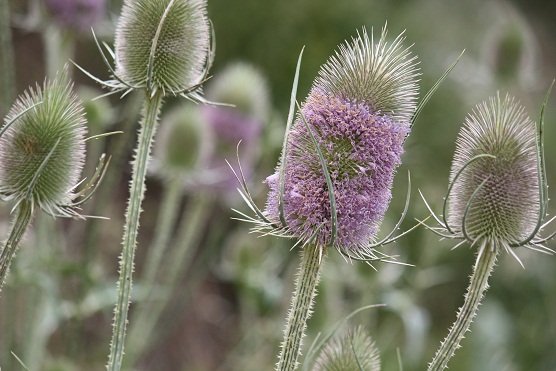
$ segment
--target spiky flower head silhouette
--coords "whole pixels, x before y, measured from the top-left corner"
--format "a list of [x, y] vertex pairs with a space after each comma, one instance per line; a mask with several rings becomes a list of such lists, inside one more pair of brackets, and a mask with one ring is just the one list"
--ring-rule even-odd
[[85, 159], [86, 123], [82, 105], [73, 91], [73, 84], [68, 81], [66, 70], [51, 80], [45, 80], [43, 86], [37, 86], [24, 92], [13, 105], [5, 120], [5, 124], [0, 133], [0, 194], [6, 200], [13, 200], [17, 204], [27, 200], [33, 210], [37, 207], [54, 216], [79, 217], [78, 208], [85, 200], [80, 199], [99, 178], [104, 166], [104, 155], [96, 173], [82, 191], [76, 192]]
[[78, 66], [86, 74], [99, 83], [111, 89], [111, 93], [128, 92], [134, 89], [145, 89], [150, 97], [161, 91], [163, 95], [181, 96], [197, 102], [206, 102], [202, 96], [201, 84], [206, 80], [215, 53], [211, 45], [211, 26], [206, 13], [206, 0], [125, 0], [116, 30], [115, 51], [104, 45], [110, 55], [114, 58], [115, 69], [112, 68], [106, 55], [97, 40], [97, 45], [106, 65], [112, 73], [113, 79], [103, 82]]
[[522, 246], [531, 249], [546, 252], [552, 252], [544, 245], [554, 234], [544, 238], [539, 234], [545, 225], [548, 201], [546, 177], [544, 166], [543, 132], [545, 100], [537, 128], [516, 99], [508, 95], [503, 98], [497, 95], [478, 105], [467, 118], [459, 134], [453, 161], [448, 192], [444, 205], [443, 220], [435, 216], [441, 227], [433, 230], [443, 236], [462, 240], [456, 247], [463, 243], [467, 242], [481, 250], [487, 246], [507, 251], [521, 263], [513, 249]]
[[350, 328], [342, 334], [338, 334], [327, 343], [321, 351], [315, 362], [313, 369], [315, 371], [381, 371], [380, 354], [374, 341], [366, 329], [362, 326], [358, 326], [354, 328]]

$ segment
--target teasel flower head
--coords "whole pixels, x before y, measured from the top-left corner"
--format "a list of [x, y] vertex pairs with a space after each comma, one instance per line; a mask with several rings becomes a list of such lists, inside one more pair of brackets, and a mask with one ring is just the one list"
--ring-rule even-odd
[[381, 367], [380, 360], [380, 354], [376, 345], [366, 329], [360, 325], [355, 328], [346, 330], [344, 334], [338, 335], [328, 341], [321, 351], [314, 364], [313, 370], [318, 371], [334, 371], [338, 370], [347, 371], [355, 371], [359, 370], [372, 371], [380, 371]]
[[375, 259], [375, 246], [391, 242], [392, 233], [376, 244], [375, 237], [391, 198], [391, 188], [396, 168], [401, 162], [400, 157], [403, 152], [403, 144], [417, 112], [418, 74], [417, 60], [403, 44], [404, 36], [400, 35], [390, 43], [386, 41], [387, 32], [385, 27], [378, 42], [364, 30], [338, 50], [321, 69], [305, 102], [299, 107], [295, 121], [291, 110], [280, 161], [274, 174], [265, 180], [270, 189], [264, 211], [259, 214], [261, 231], [282, 236], [296, 238], [301, 245], [313, 243], [319, 246], [333, 246], [343, 254], [356, 259]]
[[[248, 179], [259, 157], [261, 138], [265, 124], [268, 120], [270, 103], [269, 98], [270, 94], [266, 79], [262, 72], [250, 64], [243, 62], [237, 62], [225, 68], [206, 85], [206, 96], [210, 101], [227, 103], [231, 106], [220, 106], [206, 105], [202, 107], [203, 115], [213, 134], [214, 140], [214, 151], [209, 164], [210, 169], [214, 172], [214, 180], [211, 185], [221, 194], [231, 201], [237, 199], [235, 191], [236, 180], [233, 176], [224, 159], [233, 157], [240, 143], [240, 149], [243, 159], [242, 165], [246, 176]], [[233, 170], [238, 171], [237, 165]]]
[[111, 66], [105, 53], [97, 40], [97, 45], [107, 66], [113, 75], [113, 80], [102, 81], [78, 66], [87, 75], [112, 91], [111, 93], [124, 92], [124, 94], [134, 89], [145, 89], [150, 97], [160, 92], [164, 95], [182, 96], [196, 102], [206, 102], [202, 96], [201, 85], [206, 79], [214, 57], [214, 49], [211, 45], [211, 25], [206, 13], [206, 0], [125, 0], [120, 18], [116, 29], [115, 48], [113, 52], [107, 45], [103, 45], [115, 61], [115, 70]]
[[80, 31], [87, 31], [97, 23], [103, 16], [106, 10], [106, 0], [45, 0], [45, 4], [50, 14], [58, 24], [64, 27]]
[[91, 196], [95, 186], [101, 178], [105, 168], [104, 154], [94, 175], [81, 191], [77, 193], [76, 188], [84, 181], [79, 181], [85, 158], [85, 142], [91, 138], [85, 138], [86, 131], [84, 113], [81, 103], [72, 89], [72, 84], [68, 82], [67, 69], [52, 80], [46, 80], [42, 87], [37, 85], [35, 89], [29, 89], [16, 100], [5, 120], [5, 124], [0, 131], [0, 194], [4, 200], [15, 200], [16, 206], [25, 200], [29, 202], [32, 208], [37, 207], [54, 216], [73, 217], [82, 217], [78, 212], [79, 206]]
[[544, 112], [548, 94], [543, 105], [539, 122], [537, 126], [527, 115], [523, 106], [514, 98], [508, 95], [503, 98], [497, 95], [478, 105], [466, 119], [465, 123], [459, 134], [453, 161], [449, 187], [444, 206], [444, 215], [442, 220], [435, 216], [441, 227], [433, 230], [445, 237], [463, 239], [458, 246], [466, 241], [482, 249], [487, 245], [509, 252], [521, 263], [513, 249], [521, 246], [548, 253], [553, 252], [544, 245], [554, 234], [545, 238], [541, 237], [540, 232], [546, 225], [548, 196], [544, 161], [543, 138]]

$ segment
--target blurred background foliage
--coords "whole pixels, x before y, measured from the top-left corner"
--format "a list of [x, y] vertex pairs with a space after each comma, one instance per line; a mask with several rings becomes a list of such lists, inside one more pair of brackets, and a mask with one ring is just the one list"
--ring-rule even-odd
[[[249, 180], [259, 205], [264, 206], [266, 187], [262, 182], [272, 172], [279, 156], [296, 60], [302, 46], [306, 47], [302, 64], [298, 97], [305, 97], [318, 70], [338, 45], [364, 27], [377, 33], [387, 23], [392, 39], [405, 29], [406, 43], [420, 59], [422, 96], [465, 48], [463, 59], [422, 112], [410, 136], [394, 186], [392, 203], [383, 224], [382, 234], [392, 229], [403, 208], [407, 186], [407, 170], [411, 172], [413, 189], [410, 209], [402, 230], [429, 215], [416, 189], [420, 189], [436, 212], [441, 211], [457, 134], [467, 112], [498, 90], [517, 96], [536, 121], [545, 92], [556, 75], [555, 2], [535, 1], [375, 0], [294, 0], [274, 1], [245, 0], [209, 0], [208, 9], [216, 33], [216, 57], [212, 72], [215, 81], [231, 62], [248, 62], [265, 77], [269, 103], [257, 141], [258, 150], [249, 151]], [[200, 182], [186, 180], [175, 204], [181, 216], [171, 230], [173, 238], [152, 282], [145, 282], [149, 247], [154, 237], [166, 180], [153, 170], [144, 204], [136, 269], [131, 322], [146, 339], [142, 348], [129, 349], [128, 370], [271, 370], [275, 361], [298, 259], [298, 252], [289, 250], [294, 242], [249, 234], [249, 225], [235, 220], [231, 208], [249, 211], [239, 198]], [[10, 371], [23, 369], [10, 353], [14, 353], [33, 371], [102, 370], [107, 357], [119, 253], [131, 153], [139, 108], [136, 96], [102, 98], [93, 102], [90, 98], [103, 93], [88, 77], [73, 67], [77, 90], [85, 102], [91, 134], [122, 129], [125, 134], [91, 142], [88, 155], [92, 164], [103, 150], [113, 156], [110, 172], [95, 197], [86, 207], [86, 214], [109, 216], [111, 220], [55, 221], [42, 215], [28, 234], [0, 298], [0, 368]], [[425, 369], [460, 307], [474, 260], [474, 249], [463, 246], [453, 251], [454, 241], [442, 241], [421, 227], [383, 250], [414, 267], [377, 263], [374, 267], [347, 261], [332, 251], [325, 267], [314, 314], [310, 321], [306, 350], [319, 331], [326, 331], [360, 306], [382, 303], [386, 306], [367, 310], [350, 319], [351, 324], [363, 324], [379, 345], [384, 370], [398, 370], [398, 349], [405, 371]], [[525, 270], [510, 256], [501, 256], [485, 301], [450, 370], [555, 370], [556, 366], [556, 258], [519, 249]], [[103, 80], [109, 76], [88, 30], [60, 21], [42, 0], [2, 0], [9, 8], [9, 29], [13, 42], [17, 94], [56, 71], [70, 58]], [[548, 104], [546, 134], [548, 184], [556, 183], [556, 94]], [[111, 45], [121, 1], [108, 1], [93, 26], [100, 39]], [[192, 229], [187, 253], [175, 282], [164, 282], [164, 275], [186, 228]], [[163, 302], [163, 312], [153, 331], [141, 333], [142, 323], [132, 323], [139, 306]], [[12, 205], [2, 204], [0, 230], [6, 235]], [[226, 145], [215, 152], [234, 163], [235, 145]], [[190, 179], [216, 176], [197, 168]], [[183, 103], [171, 98], [167, 111]], [[202, 213], [193, 213], [202, 198]], [[212, 146], [223, 145], [214, 137]], [[3, 117], [8, 107], [0, 106]]]

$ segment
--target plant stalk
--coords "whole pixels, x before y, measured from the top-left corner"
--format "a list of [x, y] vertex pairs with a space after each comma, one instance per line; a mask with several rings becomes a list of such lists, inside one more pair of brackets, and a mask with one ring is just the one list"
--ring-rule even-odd
[[481, 301], [488, 287], [488, 279], [495, 265], [498, 252], [498, 247], [492, 243], [486, 242], [482, 247], [477, 258], [473, 273], [470, 280], [470, 285], [467, 292], [463, 306], [459, 309], [456, 321], [451, 328], [448, 335], [442, 343], [428, 369], [430, 371], [438, 371], [446, 369], [449, 361], [453, 356], [465, 334], [468, 330], [473, 319], [476, 314]]
[[312, 308], [316, 292], [316, 287], [319, 281], [323, 255], [323, 246], [307, 245], [303, 249], [300, 266], [292, 299], [291, 307], [288, 315], [284, 339], [281, 346], [281, 350], [278, 363], [276, 369], [278, 371], [292, 371], [296, 369], [298, 365], [297, 359], [301, 353], [301, 348], [302, 340], [305, 334], [306, 327], [306, 323], [312, 312]]
[[124, 352], [124, 344], [132, 284], [132, 276], [134, 265], [134, 259], [141, 207], [145, 192], [145, 179], [152, 145], [158, 121], [158, 116], [162, 103], [163, 96], [160, 91], [151, 97], [146, 96], [143, 118], [139, 134], [137, 147], [132, 165], [132, 177], [130, 185], [130, 192], [126, 214], [123, 241], [123, 249], [120, 259], [120, 274], [118, 284], [118, 298], [114, 313], [113, 332], [108, 363], [107, 367], [108, 371], [120, 371]]
[[0, 254], [0, 292], [9, 270], [12, 261], [15, 256], [21, 240], [26, 230], [30, 224], [33, 213], [32, 201], [24, 200], [17, 206], [17, 214], [13, 223], [7, 240]]

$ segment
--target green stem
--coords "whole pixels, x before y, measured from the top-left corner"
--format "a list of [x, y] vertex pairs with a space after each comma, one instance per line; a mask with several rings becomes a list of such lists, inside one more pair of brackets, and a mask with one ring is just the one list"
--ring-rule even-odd
[[311, 314], [313, 304], [320, 275], [320, 269], [322, 265], [323, 251], [323, 247], [310, 245], [303, 248], [299, 272], [297, 277], [295, 290], [292, 299], [291, 308], [288, 314], [285, 336], [281, 346], [281, 350], [276, 370], [279, 371], [292, 371], [296, 369], [298, 365], [297, 359], [301, 352], [301, 345], [306, 329], [306, 323]]
[[[146, 346], [151, 343], [154, 336], [153, 332], [166, 306], [169, 301], [182, 272], [189, 266], [195, 250], [192, 248], [198, 240], [211, 209], [210, 205], [212, 198], [208, 195], [199, 193], [190, 200], [182, 216], [182, 220], [178, 229], [180, 231], [175, 243], [164, 264], [164, 275], [161, 279], [164, 290], [156, 295], [149, 295], [149, 297], [155, 297], [154, 301], [146, 301], [138, 308], [138, 312], [130, 331], [130, 346], [129, 355], [130, 365], [144, 351]], [[148, 282], [150, 290], [155, 290], [155, 275], [152, 282]]]
[[146, 97], [144, 109], [144, 117], [141, 124], [136, 152], [132, 167], [132, 175], [123, 239], [123, 249], [120, 259], [120, 274], [118, 284], [118, 298], [114, 312], [113, 332], [108, 363], [107, 367], [108, 371], [120, 371], [124, 352], [124, 344], [132, 283], [132, 276], [141, 208], [141, 204], [145, 193], [145, 180], [151, 147], [153, 142], [163, 97], [161, 93], [156, 93], [152, 98]]
[[4, 117], [7, 113], [14, 99], [16, 90], [15, 85], [15, 70], [14, 55], [10, 25], [9, 2], [4, 0], [0, 2], [0, 50], [3, 50], [0, 54], [0, 69], [2, 76], [0, 80], [2, 86], [0, 92], [0, 117]]
[[470, 281], [470, 285], [466, 294], [464, 304], [458, 312], [456, 321], [451, 328], [448, 335], [442, 343], [428, 369], [430, 371], [440, 371], [446, 368], [449, 361], [454, 354], [465, 334], [469, 329], [471, 323], [477, 311], [484, 294], [488, 288], [488, 279], [495, 265], [498, 249], [494, 244], [486, 243], [481, 247]]
[[31, 202], [24, 200], [19, 205], [17, 209], [17, 213], [8, 238], [0, 255], [0, 290], [1, 290], [9, 270], [12, 261], [15, 256], [21, 240], [26, 230], [30, 224], [33, 212]]

